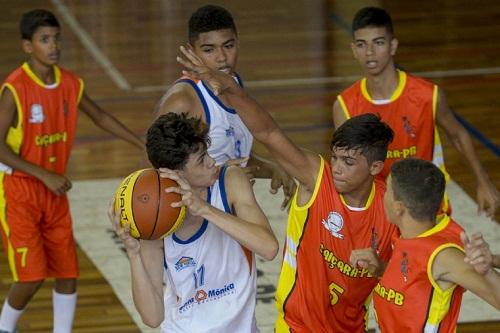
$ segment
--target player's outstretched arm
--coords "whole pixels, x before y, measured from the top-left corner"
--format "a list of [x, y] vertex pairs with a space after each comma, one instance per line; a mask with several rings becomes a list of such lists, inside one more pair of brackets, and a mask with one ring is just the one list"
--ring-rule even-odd
[[72, 185], [70, 180], [63, 175], [57, 174], [25, 160], [13, 152], [11, 148], [6, 143], [8, 131], [11, 126], [17, 125], [16, 114], [17, 110], [12, 92], [8, 88], [4, 88], [0, 100], [0, 162], [12, 168], [12, 169], [21, 171], [31, 175], [37, 178], [41, 181], [53, 192], [58, 195], [62, 195], [71, 189]]
[[479, 273], [473, 266], [465, 262], [465, 254], [457, 248], [449, 247], [440, 251], [436, 256], [432, 265], [432, 275], [441, 288], [445, 290], [453, 286], [453, 284], [459, 285], [475, 294], [500, 311], [500, 274], [491, 268], [484, 274]]
[[113, 116], [102, 109], [84, 92], [80, 102], [79, 107], [84, 113], [88, 115], [95, 125], [112, 134], [128, 142], [142, 150], [144, 149], [144, 142], [130, 130], [126, 127], [117, 119]]
[[243, 171], [238, 166], [232, 166], [227, 168], [225, 176], [225, 186], [228, 200], [232, 210], [232, 215], [212, 206], [202, 199], [196, 191], [192, 189], [188, 182], [176, 172], [168, 169], [160, 168], [160, 176], [169, 178], [175, 180], [180, 186], [165, 189], [169, 192], [175, 192], [181, 194], [183, 201], [176, 203], [172, 203], [172, 207], [187, 206], [189, 213], [195, 216], [200, 216], [214, 224], [229, 235], [243, 246], [267, 260], [273, 260], [278, 251], [278, 243], [270, 226], [266, 217], [256, 202], [251, 186], [247, 177]]
[[130, 262], [133, 300], [137, 310], [145, 324], [151, 327], [157, 327], [164, 321], [163, 278], [163, 240], [161, 239], [151, 241], [143, 240], [137, 240], [130, 235], [130, 225], [120, 226], [120, 220], [119, 213], [115, 213], [114, 206], [114, 200], [112, 200], [108, 207], [108, 216], [113, 228], [121, 240], [126, 250]]
[[309, 191], [313, 192], [320, 163], [319, 155], [302, 150], [291, 141], [278, 126], [270, 114], [266, 111], [239, 86], [232, 77], [222, 72], [209, 69], [193, 51], [187, 48], [181, 47], [181, 52], [184, 54], [185, 58], [178, 57], [177, 59], [186, 69], [183, 73], [191, 77], [198, 79], [202, 79], [210, 85], [216, 94], [224, 93], [232, 107], [235, 109], [242, 120], [252, 133], [256, 139], [265, 145], [275, 159], [289, 175], [293, 177]]
[[438, 125], [443, 128], [455, 147], [469, 164], [475, 176], [477, 183], [477, 193], [476, 198], [478, 205], [478, 213], [485, 212], [488, 217], [493, 217], [500, 203], [500, 194], [489, 178], [485, 171], [473, 146], [471, 138], [467, 131], [456, 119], [449, 107], [443, 92], [439, 90], [436, 111], [436, 120]]

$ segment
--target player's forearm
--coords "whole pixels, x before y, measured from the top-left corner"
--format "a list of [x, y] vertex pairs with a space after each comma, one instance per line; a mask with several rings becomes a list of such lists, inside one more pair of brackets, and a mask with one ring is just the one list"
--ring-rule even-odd
[[138, 312], [139, 312], [144, 323], [145, 324], [151, 327], [158, 327], [164, 319], [165, 310], [164, 309], [163, 294], [159, 294], [159, 293], [154, 286], [146, 270], [139, 252], [134, 254], [129, 254], [129, 257], [131, 270], [132, 290], [133, 300]]
[[500, 273], [499, 273], [494, 269], [490, 269], [490, 271], [485, 274], [485, 278], [489, 284], [489, 289], [491, 292], [492, 300], [488, 302], [498, 310], [500, 310]]
[[277, 253], [279, 245], [276, 238], [271, 230], [267, 227], [263, 225], [246, 221], [233, 215], [224, 212], [212, 206], [209, 206], [205, 214], [201, 215], [205, 218], [225, 232], [243, 246], [267, 260], [273, 260]]
[[271, 133], [277, 129], [277, 125], [274, 120], [267, 111], [266, 111], [251, 97], [241, 88], [231, 88], [226, 94], [230, 104], [237, 112], [239, 116], [252, 133], [257, 140], [261, 142], [266, 143]]
[[35, 164], [29, 162], [25, 160], [18, 155], [13, 152], [10, 148], [3, 144], [4, 145], [0, 145], [0, 162], [8, 166], [14, 170], [17, 170], [33, 176], [42, 181], [44, 176], [48, 171], [41, 167]]
[[463, 128], [458, 131], [452, 135], [451, 139], [454, 146], [462, 155], [470, 166], [474, 175], [478, 182], [489, 182], [489, 179], [480, 161], [475, 149], [474, 149], [472, 141], [468, 133]]

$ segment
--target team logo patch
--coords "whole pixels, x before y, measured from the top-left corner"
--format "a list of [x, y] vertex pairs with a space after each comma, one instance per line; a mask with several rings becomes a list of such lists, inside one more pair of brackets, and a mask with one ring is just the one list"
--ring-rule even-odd
[[183, 256], [176, 262], [175, 267], [176, 271], [178, 272], [188, 267], [192, 267], [196, 266], [196, 263], [193, 258], [189, 257]]
[[415, 139], [416, 137], [416, 133], [415, 126], [413, 126], [408, 118], [409, 117], [403, 116], [402, 119], [403, 123], [403, 127], [405, 131], [411, 138]]
[[378, 235], [374, 227], [373, 226], [371, 233], [371, 248], [378, 254], [380, 254], [380, 251], [378, 241]]
[[402, 255], [403, 257], [401, 263], [401, 272], [403, 276], [403, 279], [405, 283], [408, 281], [408, 274], [410, 270], [409, 271], [408, 262], [408, 256], [407, 252], [403, 252]]
[[44, 122], [45, 118], [42, 105], [38, 104], [33, 104], [31, 105], [30, 114], [29, 123], [40, 123]]
[[326, 220], [324, 219], [323, 218], [322, 223], [327, 230], [335, 237], [342, 239], [344, 238], [344, 235], [340, 233], [344, 225], [344, 222], [342, 217], [339, 213], [335, 212], [330, 212]]

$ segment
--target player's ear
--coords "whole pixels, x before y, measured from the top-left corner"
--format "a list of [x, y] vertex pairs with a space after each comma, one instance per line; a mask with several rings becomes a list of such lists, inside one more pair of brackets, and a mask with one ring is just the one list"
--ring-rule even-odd
[[358, 60], [356, 59], [358, 59], [356, 52], [356, 46], [354, 41], [355, 40], [351, 41], [350, 45], [354, 59]]
[[392, 56], [395, 56], [398, 46], [399, 43], [396, 37], [392, 37], [390, 44], [391, 47], [390, 50]]
[[394, 201], [393, 206], [393, 211], [394, 215], [398, 217], [402, 217], [407, 210], [407, 208], [402, 201]]
[[24, 52], [28, 54], [31, 54], [33, 50], [32, 42], [31, 41], [26, 39], [22, 39], [21, 45]]
[[370, 173], [373, 177], [374, 176], [380, 173], [382, 170], [384, 166], [384, 162], [382, 161], [374, 161], [370, 166]]

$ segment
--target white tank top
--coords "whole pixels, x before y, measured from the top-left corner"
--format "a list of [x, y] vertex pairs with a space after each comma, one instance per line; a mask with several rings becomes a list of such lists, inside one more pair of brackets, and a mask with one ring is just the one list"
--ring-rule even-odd
[[[182, 82], [190, 84], [196, 90], [204, 109], [205, 118], [209, 128], [210, 143], [208, 147], [208, 154], [215, 160], [217, 165], [221, 165], [230, 159], [235, 159], [250, 156], [253, 141], [253, 137], [234, 109], [226, 107], [218, 97], [214, 95], [208, 86], [201, 80], [197, 82], [190, 79], [181, 79], [176, 82]], [[234, 79], [242, 86], [240, 78], [238, 76]]]
[[[210, 222], [205, 219], [199, 230], [189, 240], [180, 240], [175, 233], [164, 239], [166, 272], [169, 286], [171, 290], [165, 293], [165, 319], [161, 326], [163, 332], [203, 333], [207, 332], [228, 333], [254, 333], [259, 332], [256, 325], [255, 313], [256, 299], [256, 271], [254, 255], [247, 250], [248, 258], [242, 246], [228, 235]], [[207, 201], [215, 207], [227, 212], [231, 212], [225, 195], [224, 178], [225, 169], [223, 169], [219, 178], [209, 189]]]

